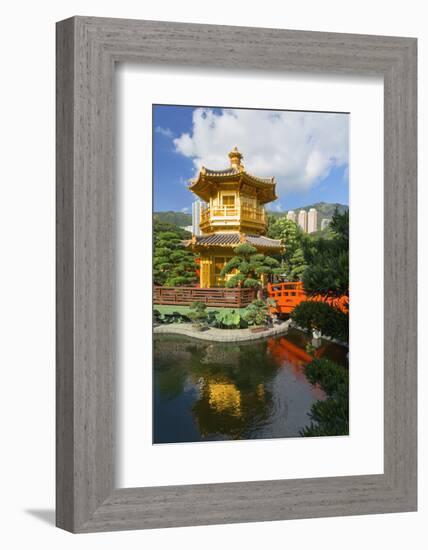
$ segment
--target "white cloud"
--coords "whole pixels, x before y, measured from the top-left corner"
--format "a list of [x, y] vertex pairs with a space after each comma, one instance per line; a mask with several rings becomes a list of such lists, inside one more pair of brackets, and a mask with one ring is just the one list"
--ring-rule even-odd
[[207, 108], [197, 108], [193, 113], [193, 124], [191, 134], [185, 133], [173, 140], [177, 152], [192, 159], [195, 167], [195, 173], [203, 166], [214, 169], [225, 169], [228, 165], [227, 153], [236, 145], [243, 154], [245, 168], [256, 175], [263, 177], [275, 176], [279, 192], [307, 190], [326, 177], [334, 166], [348, 166], [348, 115], [328, 113], [321, 113], [227, 109], [217, 112]]
[[183, 207], [181, 210], [182, 213], [188, 213], [190, 211], [189, 207]]
[[158, 126], [155, 128], [155, 132], [160, 134], [170, 139], [174, 137], [174, 135], [171, 129], [162, 127], [163, 126]]

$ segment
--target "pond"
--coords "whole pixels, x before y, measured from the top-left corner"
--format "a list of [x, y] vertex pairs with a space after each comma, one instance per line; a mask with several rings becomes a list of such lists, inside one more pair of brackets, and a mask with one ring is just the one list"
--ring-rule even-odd
[[[224, 343], [201, 341], [178, 335], [156, 335], [154, 339], [154, 424], [153, 443], [197, 442], [202, 441], [298, 437], [302, 429], [310, 423], [309, 412], [314, 401], [326, 399], [323, 390], [309, 383], [304, 374], [304, 367], [311, 359], [305, 349], [311, 338], [301, 331], [290, 330], [286, 335], [254, 342]], [[333, 360], [347, 368], [347, 349], [322, 339], [316, 355]]]

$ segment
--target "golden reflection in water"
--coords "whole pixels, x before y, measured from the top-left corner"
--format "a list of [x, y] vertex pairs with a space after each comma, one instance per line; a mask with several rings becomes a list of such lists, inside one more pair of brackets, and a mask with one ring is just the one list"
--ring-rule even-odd
[[[309, 383], [304, 374], [304, 366], [314, 358], [304, 349], [309, 337], [292, 333], [286, 336], [250, 344], [221, 344], [190, 341], [182, 337], [163, 335], [155, 338], [155, 432], [154, 441], [158, 443], [212, 440], [247, 439], [266, 437], [294, 437], [299, 435], [299, 430], [308, 423], [307, 415], [314, 400], [326, 398], [323, 392]], [[323, 344], [313, 355], [322, 356], [325, 348], [329, 357], [329, 345]]]
[[227, 413], [238, 418], [242, 415], [241, 406], [241, 394], [234, 384], [229, 383], [208, 382], [208, 400], [210, 408], [219, 413]]

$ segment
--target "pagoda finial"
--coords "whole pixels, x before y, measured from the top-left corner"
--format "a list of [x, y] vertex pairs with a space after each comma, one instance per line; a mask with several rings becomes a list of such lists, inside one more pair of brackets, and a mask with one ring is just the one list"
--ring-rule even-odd
[[242, 163], [243, 156], [239, 151], [236, 145], [228, 155], [230, 159], [231, 168], [240, 171], [244, 169], [244, 167]]

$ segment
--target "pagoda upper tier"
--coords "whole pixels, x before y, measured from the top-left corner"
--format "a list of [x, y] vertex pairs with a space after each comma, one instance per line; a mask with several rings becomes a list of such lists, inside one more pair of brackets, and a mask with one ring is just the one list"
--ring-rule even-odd
[[189, 189], [204, 201], [206, 205], [201, 212], [200, 228], [205, 233], [233, 231], [264, 234], [267, 226], [267, 218], [263, 205], [277, 199], [275, 191], [276, 184], [274, 178], [263, 178], [252, 175], [246, 171], [242, 162], [243, 157], [236, 147], [229, 153], [230, 167], [224, 170], [211, 170], [203, 166], [197, 177], [190, 182]]

